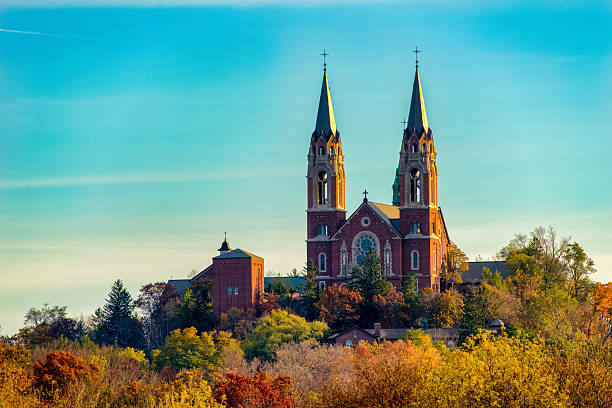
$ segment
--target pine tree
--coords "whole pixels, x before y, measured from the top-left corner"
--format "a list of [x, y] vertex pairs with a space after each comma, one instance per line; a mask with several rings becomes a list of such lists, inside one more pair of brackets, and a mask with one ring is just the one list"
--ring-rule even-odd
[[105, 304], [102, 309], [102, 321], [98, 326], [95, 333], [95, 338], [98, 343], [107, 344], [116, 344], [123, 347], [131, 347], [142, 348], [144, 345], [144, 334], [142, 328], [136, 319], [133, 313], [134, 308], [131, 296], [119, 278], [118, 280], [114, 282]]
[[387, 282], [383, 274], [380, 260], [376, 255], [372, 248], [368, 253], [363, 259], [363, 263], [360, 268], [357, 264], [354, 268], [348, 282], [349, 288], [360, 293], [364, 300], [361, 307], [361, 318], [360, 322], [362, 326], [371, 326], [379, 316], [375, 302], [376, 297], [381, 296], [386, 296], [389, 292], [391, 288], [391, 284]]
[[317, 319], [319, 314], [319, 310], [318, 306], [321, 299], [322, 290], [319, 286], [319, 283], [316, 279], [318, 271], [313, 260], [310, 258], [302, 270], [305, 276], [305, 283], [301, 285], [302, 293], [300, 303], [300, 310], [298, 314], [310, 321]]
[[483, 303], [483, 298], [482, 287], [477, 290], [469, 293], [464, 302], [463, 313], [460, 323], [459, 332], [459, 342], [463, 343], [468, 337], [477, 333], [479, 329], [484, 328], [487, 323], [487, 318], [484, 304]]

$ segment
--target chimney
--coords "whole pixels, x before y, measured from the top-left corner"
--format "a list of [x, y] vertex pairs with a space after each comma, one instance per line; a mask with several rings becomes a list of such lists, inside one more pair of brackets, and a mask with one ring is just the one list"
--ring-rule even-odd
[[376, 338], [380, 338], [381, 332], [381, 323], [374, 323], [374, 335]]

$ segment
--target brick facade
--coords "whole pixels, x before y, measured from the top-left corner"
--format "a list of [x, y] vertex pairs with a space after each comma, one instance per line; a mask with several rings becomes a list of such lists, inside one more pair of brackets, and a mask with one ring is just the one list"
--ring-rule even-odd
[[393, 187], [393, 205], [371, 202], [365, 196], [363, 202], [350, 217], [346, 220], [344, 159], [340, 135], [337, 131], [325, 72], [315, 131], [311, 137], [308, 158], [307, 181], [307, 259], [312, 259], [319, 268], [320, 285], [345, 284], [354, 266], [361, 264], [361, 255], [372, 246], [380, 259], [387, 279], [397, 288], [401, 287], [403, 279], [410, 273], [415, 273], [419, 289], [429, 288], [440, 291], [440, 273], [450, 242], [441, 210], [438, 206], [437, 185], [437, 155], [435, 150], [432, 131], [428, 126], [417, 67], [414, 84], [408, 126], [404, 131], [400, 148], [400, 158]]

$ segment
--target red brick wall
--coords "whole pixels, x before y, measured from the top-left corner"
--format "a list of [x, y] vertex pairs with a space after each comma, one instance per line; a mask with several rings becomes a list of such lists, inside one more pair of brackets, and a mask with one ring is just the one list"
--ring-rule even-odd
[[[210, 277], [213, 282], [213, 307], [215, 315], [218, 316], [233, 307], [245, 310], [254, 306], [256, 299], [256, 295], [261, 292], [263, 285], [263, 260], [244, 258], [235, 259], [229, 258], [227, 259], [213, 259], [213, 270]], [[232, 293], [228, 295], [228, 287], [232, 287]], [[234, 287], [238, 287], [238, 294], [235, 294]], [[261, 282], [258, 288], [258, 282]]]

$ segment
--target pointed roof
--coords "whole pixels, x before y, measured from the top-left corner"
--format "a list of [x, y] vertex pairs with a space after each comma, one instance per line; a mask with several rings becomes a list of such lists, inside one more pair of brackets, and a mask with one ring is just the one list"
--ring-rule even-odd
[[249, 252], [239, 249], [241, 248], [238, 248], [231, 251], [217, 256], [212, 259], [232, 259], [247, 258], [264, 259], [262, 258]]
[[220, 251], [231, 251], [231, 248], [230, 248], [226, 238], [225, 238], [221, 245], [221, 247], [217, 250]]
[[323, 130], [327, 136], [336, 134], [336, 127], [331, 98], [326, 71], [324, 70], [323, 80], [322, 85], [318, 110], [315, 128], [315, 132], [318, 136]]
[[407, 128], [409, 132], [412, 132], [414, 128], [419, 134], [423, 131], [427, 134], [429, 130], [428, 123], [425, 109], [425, 105], [421, 87], [418, 65], [417, 65], [414, 79], [412, 95]]

